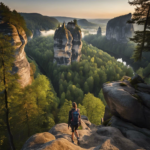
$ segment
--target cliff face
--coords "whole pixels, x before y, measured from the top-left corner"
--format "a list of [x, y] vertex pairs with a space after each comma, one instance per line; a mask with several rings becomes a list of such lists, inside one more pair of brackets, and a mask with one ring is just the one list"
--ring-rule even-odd
[[109, 41], [111, 39], [115, 39], [119, 42], [126, 42], [127, 40], [128, 39], [133, 36], [134, 30], [133, 26], [132, 24], [128, 24], [127, 21], [130, 20], [132, 15], [130, 14], [122, 16], [121, 16], [113, 19], [108, 22], [106, 32], [106, 37]]
[[27, 38], [25, 32], [21, 27], [17, 28], [13, 25], [2, 22], [0, 24], [0, 33], [7, 35], [11, 37], [11, 41], [10, 41], [14, 46], [16, 50], [15, 57], [15, 63], [14, 61], [15, 66], [12, 69], [13, 73], [17, 73], [18, 74], [20, 78], [19, 80], [21, 87], [24, 87], [31, 83], [30, 72], [30, 65], [26, 58], [26, 54], [24, 50], [25, 46], [27, 43]]
[[54, 62], [57, 62], [58, 65], [70, 65], [71, 63], [71, 62], [75, 61], [79, 62], [81, 57], [82, 42], [81, 40], [82, 38], [81, 31], [77, 29], [74, 23], [70, 22], [70, 24], [69, 22], [66, 28], [64, 23], [63, 26], [58, 28], [55, 32], [54, 39]]

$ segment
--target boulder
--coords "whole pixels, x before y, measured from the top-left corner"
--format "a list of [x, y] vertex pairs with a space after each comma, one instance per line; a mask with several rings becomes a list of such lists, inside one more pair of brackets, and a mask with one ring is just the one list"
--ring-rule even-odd
[[124, 136], [135, 143], [139, 146], [144, 148], [147, 149], [145, 150], [150, 149], [150, 142], [149, 144], [150, 138], [150, 130], [144, 128], [140, 128], [132, 124], [122, 120], [114, 116], [113, 116], [110, 121], [111, 126], [117, 128], [122, 132]]
[[43, 133], [39, 133], [32, 136], [27, 140], [22, 149], [23, 150], [34, 150], [42, 148], [44, 144], [49, 142], [55, 140], [55, 136], [49, 133], [49, 132], [45, 132]]
[[142, 104], [140, 99], [135, 95], [137, 95], [136, 91], [137, 92], [130, 84], [124, 84], [124, 83], [120, 81], [118, 82], [113, 82], [108, 84], [104, 84], [103, 89], [104, 96], [109, 108], [110, 108], [111, 113], [115, 116], [117, 116], [129, 122], [130, 122], [139, 127], [150, 129], [150, 109]]

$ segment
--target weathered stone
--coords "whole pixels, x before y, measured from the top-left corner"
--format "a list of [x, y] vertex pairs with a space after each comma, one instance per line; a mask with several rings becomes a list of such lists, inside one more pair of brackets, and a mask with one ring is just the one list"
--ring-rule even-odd
[[57, 62], [58, 65], [69, 65], [71, 64], [72, 50], [72, 41], [73, 39], [71, 34], [69, 30], [67, 29], [66, 28], [64, 23], [63, 26], [59, 28], [55, 31], [54, 40], [54, 62]]
[[137, 93], [134, 93], [135, 90], [129, 85], [123, 86], [121, 86], [121, 84], [122, 82], [111, 82], [113, 83], [105, 84], [104, 83], [103, 91], [105, 99], [109, 107], [112, 114], [119, 117], [123, 118], [123, 119], [132, 123], [140, 127], [146, 128], [150, 129], [150, 111], [148, 108], [141, 104], [141, 101], [135, 96], [133, 95]]
[[150, 109], [150, 94], [144, 93], [145, 92], [140, 92], [136, 94], [141, 98], [141, 99], [144, 105]]
[[70, 65], [72, 61], [73, 62], [75, 61], [79, 62], [81, 57], [82, 41], [81, 42], [82, 36], [81, 31], [77, 29], [74, 23], [73, 22], [69, 22], [66, 29], [65, 24], [63, 24], [63, 26], [58, 28], [55, 32], [54, 39], [54, 62], [57, 62], [58, 65]]
[[106, 37], [108, 40], [115, 39], [117, 40], [115, 41], [122, 42], [127, 42], [128, 39], [133, 36], [134, 30], [133, 26], [132, 24], [128, 24], [127, 21], [131, 19], [131, 14], [129, 14], [127, 15], [121, 16], [113, 19], [108, 22], [106, 32]]
[[30, 65], [28, 61], [27, 62], [26, 54], [24, 50], [25, 46], [27, 43], [27, 38], [24, 30], [20, 27], [17, 27], [17, 29], [14, 25], [5, 23], [4, 22], [0, 24], [0, 33], [7, 35], [11, 37], [11, 43], [15, 48], [16, 49], [15, 54], [15, 63], [14, 61], [15, 66], [12, 68], [12, 72], [18, 74], [20, 78], [19, 80], [21, 87], [24, 87], [31, 83], [30, 70]]
[[42, 145], [46, 143], [47, 143], [53, 140], [55, 140], [55, 136], [49, 133], [50, 132], [45, 132], [43, 133], [39, 133], [32, 136], [27, 140], [22, 149], [23, 150], [34, 150], [39, 149], [44, 146]]

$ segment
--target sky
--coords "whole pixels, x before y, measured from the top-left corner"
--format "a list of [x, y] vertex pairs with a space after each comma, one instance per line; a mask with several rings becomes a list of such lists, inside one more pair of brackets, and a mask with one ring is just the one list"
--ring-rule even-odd
[[39, 13], [43, 15], [50, 16], [62, 16], [78, 18], [86, 18], [90, 19], [99, 18], [113, 18], [122, 15], [135, 12], [134, 11], [134, 7], [129, 5], [128, 2], [128, 0], [1, 0], [5, 5], [9, 6], [9, 8], [17, 10], [19, 12], [35, 13]]

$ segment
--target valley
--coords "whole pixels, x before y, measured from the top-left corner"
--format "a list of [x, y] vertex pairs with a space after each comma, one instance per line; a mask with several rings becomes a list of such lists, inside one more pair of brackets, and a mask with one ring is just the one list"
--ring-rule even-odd
[[[0, 1], [0, 149], [5, 150], [91, 150], [149, 150], [150, 146], [149, 142], [150, 130], [150, 74], [149, 31], [149, 14], [147, 14], [147, 21], [143, 20], [138, 20], [135, 13], [129, 13], [128, 9], [125, 13], [118, 13], [118, 15], [111, 13], [99, 15], [106, 8], [106, 2], [99, 2], [94, 0], [95, 3], [88, 2], [81, 2], [51, 1], [52, 6], [43, 0], [43, 4], [39, 1], [36, 3], [31, 0], [31, 2], [24, 2], [25, 11], [21, 6], [22, 2], [16, 3], [16, 7], [8, 6]], [[149, 1], [146, 3], [142, 2], [141, 7], [147, 13]], [[74, 135], [74, 129], [70, 130], [73, 125], [74, 117], [76, 118], [75, 130], [78, 134]], [[103, 8], [99, 9], [97, 3], [105, 4]], [[94, 18], [92, 16], [98, 7], [98, 11]], [[31, 12], [31, 4], [35, 4]], [[20, 4], [19, 11], [15, 10]], [[106, 11], [114, 10], [113, 7]], [[70, 6], [71, 2], [75, 4]], [[71, 6], [77, 6], [76, 9]], [[65, 17], [67, 16], [76, 16], [74, 17]], [[94, 5], [94, 10], [91, 9]]]

